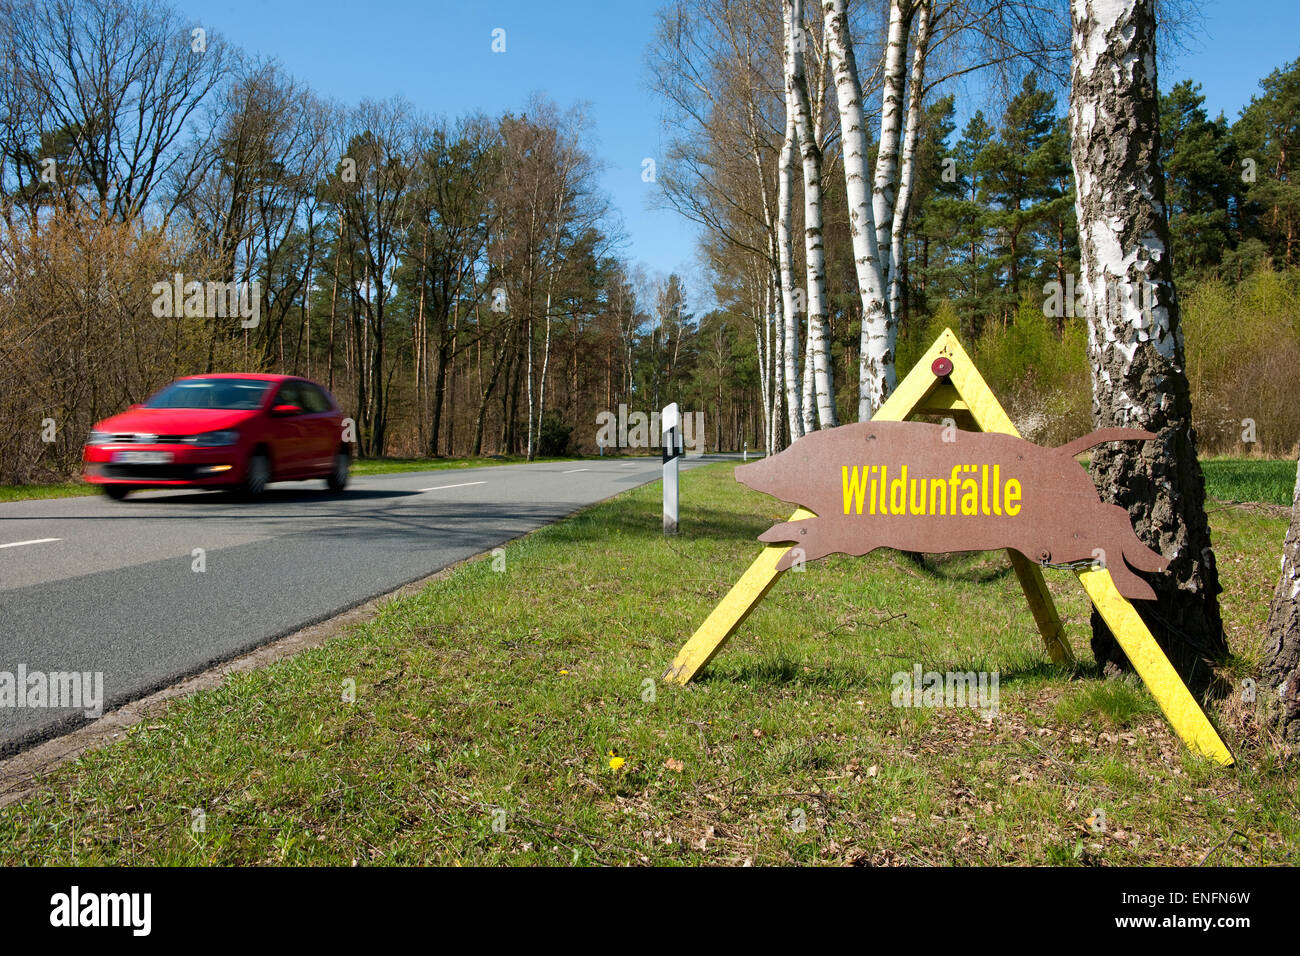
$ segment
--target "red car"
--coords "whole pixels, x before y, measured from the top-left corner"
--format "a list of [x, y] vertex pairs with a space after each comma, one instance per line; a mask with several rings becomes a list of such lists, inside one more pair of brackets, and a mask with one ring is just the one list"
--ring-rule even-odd
[[84, 478], [102, 486], [107, 495], [120, 501], [133, 489], [169, 487], [226, 487], [256, 498], [271, 481], [325, 478], [330, 491], [341, 492], [347, 483], [350, 464], [350, 445], [343, 440], [343, 414], [328, 390], [303, 378], [262, 374], [211, 374], [178, 379], [144, 402], [95, 425], [84, 447]]

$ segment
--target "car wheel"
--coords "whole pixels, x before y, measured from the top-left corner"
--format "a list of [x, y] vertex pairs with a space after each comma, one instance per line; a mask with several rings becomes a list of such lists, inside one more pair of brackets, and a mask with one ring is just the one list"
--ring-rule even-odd
[[112, 484], [101, 485], [105, 494], [112, 499], [118, 501], [124, 500], [128, 495], [130, 490], [128, 486]]
[[260, 497], [265, 491], [271, 476], [271, 465], [268, 456], [263, 452], [252, 453], [246, 465], [244, 480], [240, 490], [244, 498], [249, 499]]
[[331, 473], [326, 479], [328, 489], [332, 492], [338, 493], [344, 490], [348, 482], [350, 465], [350, 457], [345, 451], [338, 451], [335, 456], [333, 469]]

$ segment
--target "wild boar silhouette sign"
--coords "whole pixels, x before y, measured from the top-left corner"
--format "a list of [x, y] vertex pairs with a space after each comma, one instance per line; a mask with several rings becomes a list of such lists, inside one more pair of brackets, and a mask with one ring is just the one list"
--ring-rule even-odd
[[1073, 456], [1104, 442], [1155, 438], [1152, 433], [1136, 429], [1101, 429], [1058, 448], [1044, 448], [1012, 435], [962, 431], [951, 425], [872, 421], [812, 432], [776, 456], [736, 468], [736, 479], [756, 490], [805, 507], [817, 516], [778, 524], [758, 536], [762, 542], [792, 544], [776, 567], [786, 571], [797, 559], [816, 560], [834, 552], [862, 556], [880, 547], [931, 553], [1012, 549], [1038, 564], [1054, 567], [1107, 567], [1120, 593], [1129, 598], [1154, 600], [1154, 590], [1129, 568], [1151, 572], [1165, 571], [1168, 561], [1138, 540], [1125, 509], [1101, 502], [1092, 480]]
[[1234, 758], [1131, 602], [1155, 598], [1148, 576], [1166, 571], [1167, 561], [1137, 538], [1125, 509], [1103, 502], [1076, 455], [1105, 442], [1136, 442], [1157, 437], [1137, 428], [1102, 428], [1059, 447], [1046, 449], [1023, 439], [953, 332], [945, 329], [869, 421], [807, 433], [779, 454], [735, 468], [735, 478], [754, 489], [799, 506], [789, 518], [758, 535], [766, 546], [677, 653], [663, 679], [684, 686], [704, 669], [785, 572], [833, 553], [864, 555], [880, 547], [927, 553], [1005, 550], [1050, 659], [1064, 667], [1073, 664], [1074, 655], [1045, 577], [1045, 568], [1070, 569], [1187, 748], [1225, 766]]

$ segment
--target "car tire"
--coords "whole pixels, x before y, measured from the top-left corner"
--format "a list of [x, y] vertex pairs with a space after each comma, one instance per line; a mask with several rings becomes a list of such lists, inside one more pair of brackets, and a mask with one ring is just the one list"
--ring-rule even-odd
[[105, 494], [111, 499], [117, 501], [125, 500], [131, 489], [126, 485], [106, 484], [101, 486]]
[[244, 478], [239, 490], [242, 498], [249, 500], [260, 498], [264, 493], [271, 479], [271, 463], [269, 457], [263, 451], [256, 451], [250, 455], [245, 467]]
[[348, 482], [350, 466], [350, 456], [346, 451], [340, 450], [335, 455], [333, 470], [326, 479], [328, 490], [333, 493], [341, 493], [346, 487]]

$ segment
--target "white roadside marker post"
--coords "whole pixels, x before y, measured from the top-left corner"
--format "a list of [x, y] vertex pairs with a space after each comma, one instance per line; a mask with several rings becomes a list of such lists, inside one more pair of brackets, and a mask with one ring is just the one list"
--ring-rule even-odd
[[684, 451], [680, 436], [680, 416], [678, 404], [674, 402], [665, 407], [661, 414], [663, 461], [663, 531], [665, 535], [675, 535], [678, 531], [678, 486], [680, 459]]

